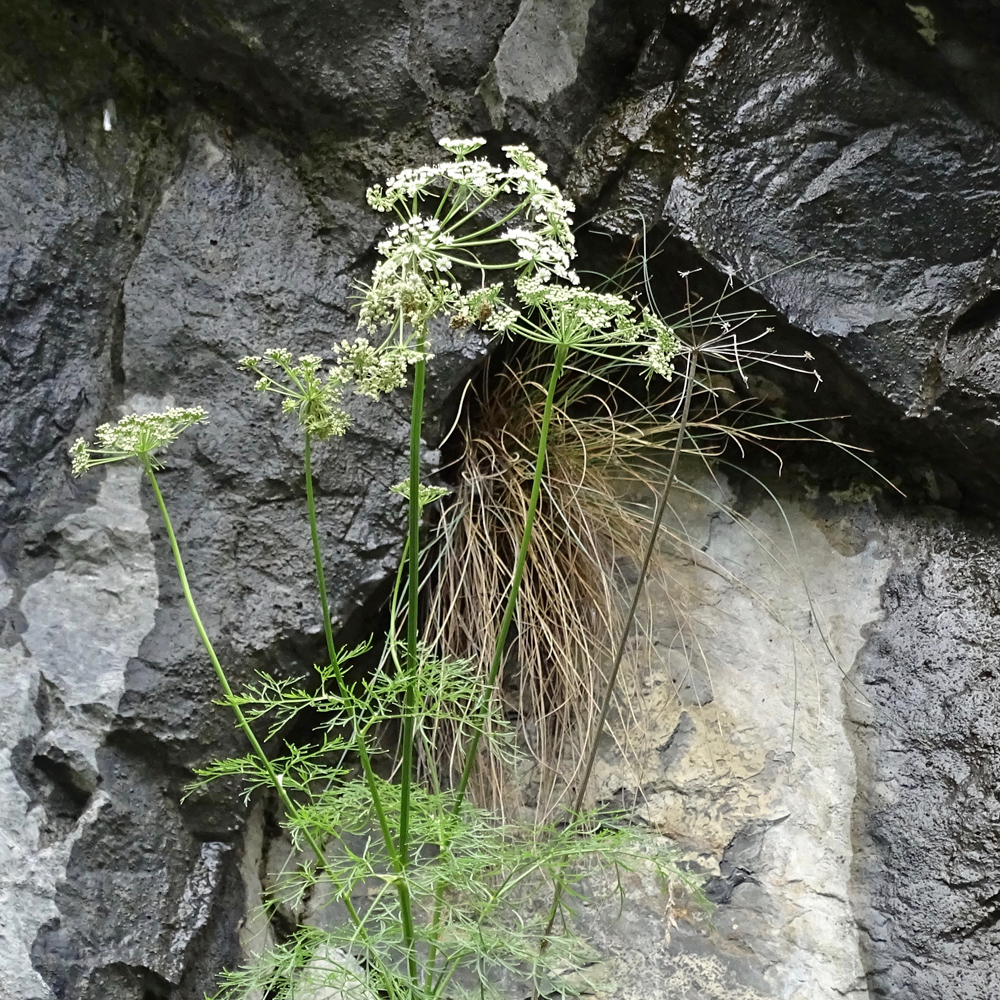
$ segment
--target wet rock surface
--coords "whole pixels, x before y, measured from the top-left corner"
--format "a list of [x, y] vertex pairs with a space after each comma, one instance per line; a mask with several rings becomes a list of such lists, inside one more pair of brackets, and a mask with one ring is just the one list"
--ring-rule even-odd
[[639, 84], [590, 132], [571, 185], [595, 202], [598, 221], [625, 234], [655, 223], [669, 224], [720, 269], [754, 285], [793, 325], [818, 337], [818, 352], [842, 361], [844, 373], [833, 393], [849, 393], [854, 409], [883, 405], [885, 432], [956, 482], [968, 503], [990, 506], [995, 487], [996, 373], [998, 171], [1000, 167], [993, 30], [983, 32], [979, 20], [907, 5], [811, 2], [718, 5], [708, 27], [687, 41], [688, 61], [653, 90]]
[[[810, 750], [792, 751], [786, 701], [766, 726], [739, 691], [779, 685], [764, 658], [738, 659], [756, 641], [715, 623], [720, 662], [709, 670], [672, 647], [662, 672], [653, 784], [639, 782], [671, 834], [701, 845], [723, 936], [671, 919], [635, 886], [641, 916], [604, 938], [610, 954], [632, 935], [647, 958], [625, 949], [618, 980], [630, 995], [792, 997], [981, 998], [998, 992], [996, 827], [995, 528], [968, 511], [991, 513], [997, 485], [1000, 161], [996, 6], [983, 0], [935, 7], [889, 2], [686, 0], [615, 4], [604, 0], [384, 0], [378, 3], [10, 0], [0, 13], [0, 361], [0, 994], [13, 1000], [196, 999], [252, 944], [247, 908], [268, 853], [261, 832], [225, 794], [179, 801], [191, 768], [236, 745], [190, 628], [151, 500], [128, 469], [71, 481], [65, 445], [127, 409], [206, 404], [213, 419], [173, 450], [162, 477], [208, 624], [238, 676], [258, 665], [294, 673], [313, 660], [319, 631], [311, 600], [296, 442], [265, 400], [251, 395], [232, 361], [276, 342], [319, 353], [354, 329], [350, 287], [369, 268], [380, 222], [363, 204], [364, 187], [387, 171], [431, 157], [441, 134], [477, 132], [538, 147], [616, 254], [643, 225], [675, 238], [708, 275], [732, 273], [773, 306], [788, 344], [813, 351], [826, 381], [816, 395], [785, 385], [786, 405], [805, 414], [853, 413], [852, 430], [920, 502], [953, 508], [844, 506], [799, 512], [812, 574], [844, 636], [843, 670], [816, 680], [828, 707]], [[377, 413], [359, 403], [352, 433], [322, 456], [318, 487], [339, 623], [364, 629], [399, 554], [401, 512], [385, 491], [404, 474], [405, 399]], [[476, 342], [450, 344], [438, 357], [431, 397], [440, 408], [483, 352]], [[718, 794], [736, 810], [686, 827]], [[740, 745], [719, 771], [708, 732]], [[703, 720], [727, 711], [744, 721], [712, 730]], [[796, 629], [810, 630], [805, 611], [787, 609]]]
[[883, 590], [884, 618], [873, 628], [857, 667], [857, 678], [867, 700], [856, 705], [854, 731], [859, 763], [858, 795], [855, 805], [855, 881], [869, 982], [874, 996], [928, 998], [989, 996], [1000, 987], [996, 956], [1000, 940], [1000, 911], [997, 894], [1000, 866], [996, 850], [999, 813], [996, 746], [999, 691], [995, 651], [998, 625], [996, 529], [993, 523], [961, 523], [943, 511], [936, 517], [919, 517], [895, 527], [890, 536], [900, 550]]
[[117, 0], [109, 5], [84, 2], [132, 42], [162, 57], [185, 80], [236, 101], [242, 113], [282, 130], [323, 129], [344, 138], [425, 124], [429, 109], [445, 116], [453, 109], [467, 110], [472, 104], [473, 90], [495, 55], [497, 41], [517, 11], [516, 0], [461, 2], [457, 0], [375, 0], [361, 5], [344, 0], [309, 0], [289, 6], [264, 0], [245, 3], [228, 0], [168, 0], [151, 9], [139, 0]]

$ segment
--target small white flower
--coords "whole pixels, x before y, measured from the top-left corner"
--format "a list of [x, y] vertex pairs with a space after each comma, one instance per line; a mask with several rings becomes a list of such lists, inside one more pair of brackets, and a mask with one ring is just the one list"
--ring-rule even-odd
[[483, 137], [473, 137], [468, 139], [446, 138], [439, 139], [439, 145], [458, 158], [463, 158], [481, 147], [487, 142]]
[[639, 325], [641, 330], [652, 335], [652, 341], [647, 347], [646, 362], [651, 371], [665, 378], [672, 378], [674, 374], [673, 360], [680, 351], [680, 343], [673, 329], [658, 317], [644, 309], [643, 317]]
[[403, 386], [406, 381], [406, 374], [409, 366], [421, 360], [426, 360], [433, 356], [392, 341], [388, 341], [378, 346], [372, 345], [367, 338], [358, 338], [353, 343], [345, 340], [335, 348], [342, 370], [348, 378], [352, 379], [357, 393], [374, 399]]

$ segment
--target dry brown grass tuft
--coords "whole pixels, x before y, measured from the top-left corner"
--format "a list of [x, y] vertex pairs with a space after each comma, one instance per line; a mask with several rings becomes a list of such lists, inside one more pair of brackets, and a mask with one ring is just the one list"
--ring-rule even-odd
[[[660, 491], [680, 427], [681, 377], [658, 399], [648, 402], [605, 380], [600, 371], [576, 371], [563, 378], [550, 437], [542, 494], [517, 605], [515, 627], [505, 668], [492, 694], [512, 724], [527, 758], [515, 775], [494, 740], [480, 758], [470, 791], [480, 803], [508, 813], [527, 808], [541, 821], [570, 800], [607, 684], [605, 670], [618, 637], [650, 529], [651, 499]], [[484, 381], [461, 415], [462, 449], [455, 466], [457, 488], [441, 514], [428, 554], [424, 596], [424, 639], [438, 655], [474, 660], [487, 677], [526, 514], [545, 394], [546, 363], [537, 355], [512, 361]], [[730, 448], [760, 447], [776, 456], [775, 443], [824, 439], [805, 422], [793, 422], [758, 411], [744, 369], [759, 362], [816, 377], [809, 355], [783, 355], [758, 349], [759, 340], [769, 331], [744, 333], [759, 314], [754, 310], [721, 314], [722, 299], [704, 305], [688, 292], [686, 307], [669, 320], [685, 330], [693, 353], [694, 402], [684, 432], [684, 452], [709, 465]], [[446, 780], [460, 772], [466, 734], [442, 727], [435, 736], [435, 769]], [[639, 671], [621, 674], [610, 733], [624, 733], [632, 729]], [[654, 652], [640, 623], [651, 616], [640, 604], [630, 661], [640, 667]], [[680, 522], [664, 530], [676, 552], [690, 545]], [[650, 572], [661, 577], [660, 593], [670, 590], [655, 559]]]
[[[586, 371], [567, 377], [552, 426], [543, 490], [517, 607], [516, 629], [504, 671], [493, 694], [512, 724], [527, 758], [516, 774], [497, 750], [482, 753], [471, 791], [480, 803], [511, 813], [528, 807], [541, 820], [569, 801], [606, 685], [605, 672], [649, 534], [651, 499], [660, 488], [677, 433], [679, 388], [650, 405]], [[478, 397], [464, 409], [460, 427], [464, 439], [456, 468], [457, 487], [441, 516], [431, 543], [424, 604], [424, 639], [438, 655], [474, 660], [487, 676], [525, 517], [544, 398], [545, 367], [535, 359], [521, 368], [511, 363], [483, 382]], [[709, 465], [730, 447], [756, 446], [776, 454], [775, 443], [817, 439], [811, 428], [757, 412], [755, 399], [738, 400], [731, 383], [724, 375], [703, 370], [699, 375], [684, 451]], [[632, 671], [621, 676], [610, 732], [618, 735], [634, 728], [640, 669], [655, 654], [642, 626], [635, 625]], [[442, 726], [435, 737], [437, 769], [446, 780], [460, 771], [464, 734]], [[676, 553], [690, 545], [683, 524], [664, 528], [664, 542]], [[651, 573], [660, 575], [660, 594], [670, 589], [663, 564], [654, 562]], [[638, 623], [649, 620], [648, 608], [640, 608]], [[632, 755], [629, 746], [617, 747], [624, 756]]]
[[[621, 624], [623, 602], [648, 536], [648, 505], [638, 501], [643, 479], [655, 480], [660, 454], [671, 448], [678, 428], [674, 419], [642, 407], [609, 403], [607, 388], [585, 372], [567, 380], [552, 428], [543, 491], [517, 607], [516, 632], [505, 671], [495, 694], [516, 726], [532, 772], [514, 777], [495, 755], [483, 755], [473, 790], [479, 801], [508, 810], [524, 805], [545, 816], [557, 806], [571, 785], [604, 688], [604, 668]], [[439, 654], [477, 660], [487, 674], [523, 525], [544, 399], [543, 370], [536, 364], [523, 371], [509, 365], [490, 382], [462, 426], [464, 444], [458, 466], [458, 486], [437, 527], [426, 607], [425, 638]], [[452, 775], [458, 766], [459, 734], [441, 732], [439, 766]]]

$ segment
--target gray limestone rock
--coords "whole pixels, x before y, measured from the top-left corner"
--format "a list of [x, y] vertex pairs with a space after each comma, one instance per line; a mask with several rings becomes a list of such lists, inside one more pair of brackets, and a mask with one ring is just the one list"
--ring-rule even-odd
[[[598, 800], [631, 805], [637, 818], [681, 845], [690, 864], [709, 875], [704, 892], [716, 906], [710, 925], [682, 894], [667, 901], [653, 887], [630, 881], [626, 901], [583, 909], [580, 918], [603, 952], [611, 996], [824, 1000], [835, 997], [986, 998], [998, 989], [997, 818], [996, 525], [929, 508], [920, 513], [826, 498], [807, 503], [802, 482], [775, 483], [775, 499], [747, 489], [735, 503], [742, 517], [714, 529], [705, 548], [667, 544], [665, 583], [655, 585], [647, 626], [654, 637], [650, 658], [632, 663], [641, 680], [630, 723], [615, 734], [633, 753], [604, 752], [595, 772]], [[713, 699], [699, 707], [673, 683], [679, 646], [711, 676]], [[675, 511], [696, 538], [718, 499], [704, 483], [705, 500], [677, 500]]]

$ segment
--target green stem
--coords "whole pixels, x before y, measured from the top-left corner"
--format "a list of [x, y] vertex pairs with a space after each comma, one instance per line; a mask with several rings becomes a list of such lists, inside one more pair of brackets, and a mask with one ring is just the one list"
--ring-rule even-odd
[[[332, 623], [329, 605], [315, 503], [311, 462], [311, 435], [307, 431], [305, 435], [304, 460], [307, 504], [313, 550], [315, 571], [322, 612], [328, 655], [340, 693], [351, 706], [352, 718], [355, 714], [355, 709], [350, 699], [350, 691], [343, 676], [334, 642]], [[360, 759], [365, 780], [371, 795], [387, 851], [390, 857], [396, 859], [398, 868], [398, 852], [377, 786], [377, 780], [372, 767], [369, 751], [361, 735], [356, 738], [356, 748]], [[355, 732], [360, 734], [360, 728], [355, 724]]]
[[[407, 683], [404, 696], [401, 750], [399, 837], [399, 856], [403, 874], [400, 884], [405, 883], [405, 873], [410, 861], [410, 845], [409, 841], [413, 771], [413, 750], [416, 714], [415, 694], [418, 666], [419, 563], [421, 507], [420, 501], [421, 439], [426, 373], [426, 360], [415, 362], [410, 425], [410, 453], [407, 558], [407, 631], [406, 654]], [[408, 922], [404, 919], [403, 926], [404, 942], [410, 964], [411, 977], [417, 982], [414, 952], [414, 932], [411, 914]], [[417, 349], [422, 355], [426, 347], [426, 328], [417, 330]]]
[[[684, 384], [681, 415], [667, 476], [656, 503], [649, 537], [629, 608], [619, 633], [614, 656], [604, 691], [598, 719], [590, 740], [584, 771], [578, 787], [571, 814], [573, 818], [579, 817], [585, 804], [586, 792], [596, 759], [599, 739], [604, 730], [629, 636], [652, 559], [670, 493], [676, 479], [676, 474], [688, 427], [695, 380], [694, 376], [697, 350], [693, 349], [689, 355]], [[539, 952], [545, 952], [557, 916], [565, 884], [560, 880], [556, 884], [552, 904], [540, 944]]]
[[[557, 346], [552, 371], [549, 378], [535, 461], [531, 492], [508, 598], [495, 646], [493, 660], [486, 681], [481, 702], [473, 714], [473, 718], [483, 717], [503, 662], [507, 637], [515, 613], [518, 595], [530, 545], [533, 526], [540, 496], [549, 432], [554, 411], [556, 389], [568, 356], [568, 346], [561, 344]], [[484, 729], [483, 722], [474, 723], [474, 734], [467, 751], [452, 810], [457, 817], [462, 807]], [[428, 984], [433, 974], [437, 951], [437, 933], [442, 913], [444, 884], [440, 883], [436, 886], [427, 965]], [[442, 851], [449, 850], [449, 843], [441, 844]]]
[[413, 762], [413, 741], [415, 725], [414, 689], [418, 664], [419, 540], [421, 513], [419, 492], [420, 484], [421, 436], [426, 365], [423, 360], [414, 365], [414, 382], [411, 415], [408, 529], [406, 667], [409, 679], [404, 700], [401, 757], [400, 853], [404, 865], [409, 863], [409, 825]]
[[409, 542], [408, 537], [404, 542], [400, 560], [394, 581], [389, 603], [390, 613], [390, 620], [387, 644], [388, 652], [398, 673], [402, 672], [404, 668], [399, 656], [399, 649], [401, 645], [398, 635], [397, 619], [402, 615], [402, 606], [400, 602], [403, 580], [407, 573], [408, 563]]
[[[379, 792], [368, 749], [356, 718], [356, 710], [350, 697], [351, 693], [343, 676], [334, 642], [332, 622], [326, 585], [314, 492], [311, 458], [311, 436], [308, 430], [305, 434], [304, 461], [307, 506], [313, 550], [315, 572], [323, 619], [328, 655], [341, 694], [350, 708], [356, 738], [355, 744], [388, 856], [397, 875], [403, 875], [404, 867]], [[411, 897], [405, 879], [397, 878], [395, 884], [401, 907], [401, 921], [411, 943], [414, 935]], [[411, 976], [416, 974], [415, 957], [409, 953], [408, 958], [411, 963]]]
[[[176, 536], [151, 463], [148, 459], [143, 462], [145, 471], [152, 486], [168, 537], [178, 576], [189, 612], [202, 643], [208, 655], [227, 702], [232, 709], [239, 725], [263, 767], [289, 817], [296, 819], [299, 813], [249, 723], [238, 702], [199, 615], [189, 584]], [[321, 868], [331, 870], [321, 846], [307, 825], [301, 823], [300, 827]], [[343, 894], [343, 901], [352, 921], [361, 931], [365, 929], [348, 891]]]
[[336, 652], [324, 570], [315, 501], [311, 460], [311, 434], [306, 430], [304, 448], [304, 466], [307, 506], [313, 550], [317, 586], [321, 605], [326, 642], [331, 665], [334, 669], [335, 675], [342, 692], [347, 693], [339, 666], [339, 659]]
[[[438, 939], [439, 927], [442, 915], [444, 883], [439, 881], [435, 888], [434, 906], [432, 917], [426, 966], [425, 985], [425, 991], [429, 992], [432, 986], [438, 950]], [[449, 845], [443, 844], [441, 849], [446, 851]]]
[[[530, 497], [521, 539], [506, 605], [496, 641], [493, 659], [485, 685], [482, 704], [477, 714], [481, 716], [493, 693], [494, 686], [504, 660], [506, 643], [516, 609], [517, 601], [531, 540], [532, 530], [538, 506], [545, 463], [549, 431], [554, 411], [556, 389], [568, 356], [568, 346], [559, 343], [556, 348], [552, 371], [550, 375], [542, 418]], [[479, 745], [483, 734], [483, 722], [474, 723], [473, 737], [468, 748], [453, 807], [455, 816], [460, 812], [475, 763]]]
[[[495, 222], [491, 223], [477, 231], [462, 237], [462, 242], [466, 244], [484, 234], [495, 231], [513, 218], [525, 208], [525, 202], [521, 201], [504, 216]], [[489, 200], [485, 200], [474, 212], [468, 215], [458, 223], [454, 224], [450, 229], [455, 229], [476, 215], [481, 214], [483, 210], [495, 196], [491, 196]]]

